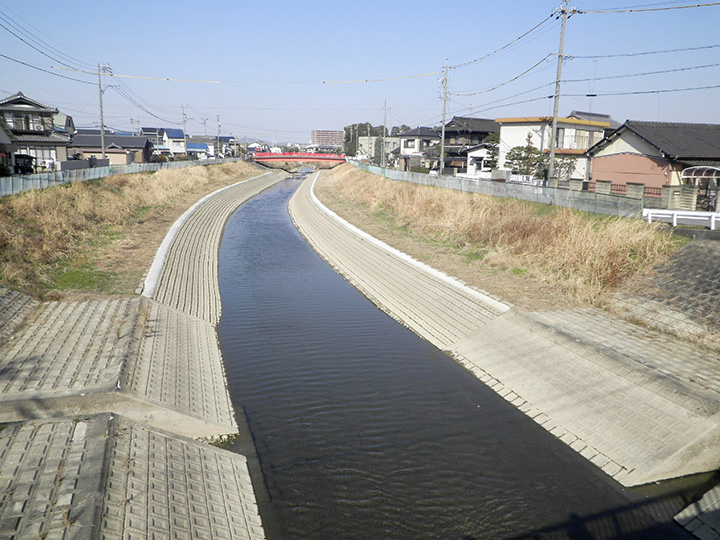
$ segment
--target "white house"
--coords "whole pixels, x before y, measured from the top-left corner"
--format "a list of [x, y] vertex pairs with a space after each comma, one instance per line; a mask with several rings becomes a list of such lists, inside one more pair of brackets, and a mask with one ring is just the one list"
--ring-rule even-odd
[[402, 170], [409, 171], [413, 167], [417, 167], [429, 165], [426, 155], [426, 151], [440, 142], [440, 134], [431, 128], [427, 127], [420, 127], [399, 134], [399, 163]]
[[[585, 153], [592, 145], [603, 139], [605, 130], [610, 128], [610, 122], [606, 121], [588, 120], [571, 116], [557, 119], [557, 133], [556, 154], [557, 158], [570, 157], [577, 158], [574, 170], [570, 172], [570, 178], [586, 180], [587, 160]], [[524, 146], [528, 143], [528, 134], [530, 144], [544, 153], [549, 153], [552, 128], [552, 117], [540, 117], [499, 118], [495, 121], [500, 125], [500, 137], [498, 157], [498, 168], [505, 168], [507, 154], [513, 147]]]

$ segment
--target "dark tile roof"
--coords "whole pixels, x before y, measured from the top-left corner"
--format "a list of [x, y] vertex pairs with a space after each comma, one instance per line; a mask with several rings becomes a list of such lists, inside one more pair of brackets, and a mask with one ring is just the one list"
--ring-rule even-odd
[[[105, 147], [115, 146], [126, 149], [135, 149], [149, 147], [150, 145], [148, 138], [143, 136], [129, 136], [105, 135]], [[75, 136], [69, 146], [75, 148], [100, 148], [101, 144], [101, 139], [100, 134], [80, 134]]]
[[699, 124], [633, 121], [629, 120], [619, 130], [625, 128], [634, 133], [654, 146], [670, 157], [678, 159], [687, 158], [695, 158], [716, 159], [720, 158], [720, 124]]
[[489, 133], [494, 132], [499, 132], [500, 126], [496, 123], [494, 119], [490, 119], [466, 117], [454, 117], [451, 121], [446, 124], [446, 134], [448, 131], [469, 132], [485, 132]]
[[16, 143], [37, 144], [46, 144], [62, 146], [66, 146], [70, 142], [70, 138], [69, 134], [65, 134], [58, 132], [52, 132], [47, 134], [43, 133], [17, 134], [13, 135], [13, 138]]
[[0, 100], [0, 110], [8, 111], [19, 110], [17, 111], [40, 113], [50, 113], [50, 114], [59, 112], [57, 108], [50, 107], [27, 97], [21, 92], [17, 92], [17, 93]]
[[399, 138], [421, 138], [428, 137], [439, 138], [440, 134], [432, 128], [426, 127], [419, 127], [399, 134]]
[[615, 120], [609, 115], [605, 114], [577, 111], [573, 110], [569, 116], [582, 120], [592, 121], [605, 122], [609, 123], [611, 129], [615, 129], [620, 128], [621, 124]]

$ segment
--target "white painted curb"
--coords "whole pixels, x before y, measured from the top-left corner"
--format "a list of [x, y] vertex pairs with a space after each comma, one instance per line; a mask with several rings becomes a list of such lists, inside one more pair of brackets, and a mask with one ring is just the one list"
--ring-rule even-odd
[[436, 269], [431, 267], [392, 247], [356, 227], [345, 220], [321, 203], [314, 193], [315, 184], [319, 175], [319, 171], [313, 179], [309, 192], [310, 198], [315, 205], [329, 216], [338, 222], [352, 232], [370, 243], [412, 265], [424, 272], [447, 284], [460, 290], [466, 294], [485, 303], [489, 307], [503, 314], [511, 309], [508, 305], [498, 301], [476, 290], [469, 287], [458, 280]]
[[171, 227], [156, 253], [156, 255], [144, 282], [143, 289], [141, 295], [148, 298], [153, 298], [168, 252], [181, 227], [197, 209], [202, 204], [217, 194], [243, 183], [250, 181], [272, 173], [268, 172], [257, 176], [219, 189], [205, 196], [194, 204], [184, 213], [180, 217]]

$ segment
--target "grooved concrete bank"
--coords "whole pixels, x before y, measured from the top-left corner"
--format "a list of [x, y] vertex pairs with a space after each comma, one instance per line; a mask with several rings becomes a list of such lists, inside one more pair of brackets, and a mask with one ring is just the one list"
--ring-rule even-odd
[[[146, 297], [69, 303], [51, 302], [41, 305], [33, 322], [14, 334], [0, 348], [0, 420], [13, 423], [0, 432], [0, 538], [244, 538], [264, 538], [245, 458], [183, 438], [238, 433], [215, 330], [220, 314], [217, 256], [225, 222], [239, 205], [281, 179], [282, 175], [268, 173], [220, 190], [202, 200], [180, 219], [164, 243], [146, 283]], [[18, 326], [16, 311], [6, 310], [11, 314], [0, 327]], [[13, 302], [13, 292], [1, 291], [0, 308]]]
[[[675, 342], [593, 310], [560, 312], [525, 313], [512, 309], [461, 284], [429, 273], [426, 268], [401, 259], [377, 241], [360, 235], [316, 200], [308, 179], [291, 200], [290, 211], [296, 225], [321, 256], [382, 309], [427, 340], [446, 351], [523, 412], [624, 485], [631, 486], [717, 469], [720, 464], [720, 395], [716, 388], [688, 378], [687, 372], [707, 365], [707, 353], [687, 345], [680, 349]], [[677, 353], [686, 355], [678, 361]]]

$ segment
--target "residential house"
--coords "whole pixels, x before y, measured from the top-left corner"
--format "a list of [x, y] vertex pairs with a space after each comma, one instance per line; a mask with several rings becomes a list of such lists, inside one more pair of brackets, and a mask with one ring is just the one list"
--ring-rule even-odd
[[[590, 147], [604, 137], [605, 130], [610, 127], [610, 120], [588, 120], [571, 116], [557, 119], [556, 144], [556, 159], [567, 157], [576, 159], [573, 169], [568, 172], [568, 178], [586, 180], [587, 158], [585, 154]], [[543, 153], [550, 153], [553, 117], [540, 117], [499, 118], [495, 121], [500, 125], [500, 139], [498, 151], [498, 168], [502, 169], [507, 168], [506, 163], [507, 154], [512, 148], [526, 146], [528, 142]]]
[[587, 153], [591, 160], [591, 176], [593, 180], [606, 180], [615, 184], [642, 183], [650, 187], [657, 187], [682, 184], [682, 170], [694, 166], [720, 167], [720, 125], [714, 124], [651, 122], [627, 120], [624, 124], [589, 149]]
[[[111, 165], [123, 165], [133, 163], [142, 163], [150, 161], [153, 145], [146, 136], [131, 136], [115, 135], [106, 133], [104, 137], [105, 149], [105, 154]], [[75, 136], [69, 146], [70, 154], [77, 155], [80, 159], [97, 158], [102, 158], [102, 141], [99, 133], [97, 134], [79, 134]]]
[[467, 148], [464, 152], [466, 157], [466, 162], [465, 166], [467, 175], [476, 177], [481, 172], [489, 174], [492, 168], [490, 165], [494, 155], [494, 145], [485, 143]]
[[152, 142], [153, 146], [152, 154], [155, 156], [166, 156], [171, 157], [177, 154], [186, 154], [186, 141], [183, 129], [169, 128], [145, 127], [141, 127], [140, 136], [146, 137]]
[[163, 144], [169, 148], [173, 155], [178, 154], [186, 154], [186, 143], [185, 134], [182, 129], [172, 128], [165, 128], [163, 131]]
[[187, 151], [188, 155], [193, 156], [199, 160], [205, 160], [212, 156], [212, 151], [207, 143], [203, 142], [187, 142]]
[[67, 148], [70, 141], [70, 132], [55, 130], [54, 116], [59, 113], [58, 109], [43, 104], [24, 96], [22, 91], [0, 100], [0, 119], [4, 125], [2, 139], [10, 139], [10, 143], [0, 141], [0, 153], [4, 154], [3, 162], [17, 173], [28, 172], [41, 167], [54, 168], [56, 163], [67, 159]]
[[382, 145], [384, 140], [384, 147], [386, 159], [386, 163], [390, 162], [389, 155], [390, 157], [394, 149], [399, 147], [400, 143], [399, 137], [394, 137], [388, 136], [384, 138], [379, 136], [359, 136], [357, 139], [357, 155], [363, 155], [371, 158], [375, 158], [375, 149], [378, 144]]
[[433, 165], [432, 160], [428, 158], [427, 150], [440, 142], [440, 134], [434, 129], [427, 127], [419, 127], [399, 134], [399, 143], [398, 164], [400, 169], [407, 171], [420, 167], [429, 168]]
[[445, 125], [445, 134], [444, 149], [445, 153], [444, 166], [445, 169], [462, 169], [467, 166], [468, 150], [483, 143], [489, 134], [499, 132], [500, 127], [494, 120], [490, 119], [466, 117], [453, 117], [453, 119]]

